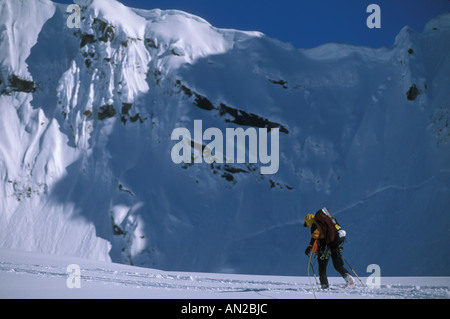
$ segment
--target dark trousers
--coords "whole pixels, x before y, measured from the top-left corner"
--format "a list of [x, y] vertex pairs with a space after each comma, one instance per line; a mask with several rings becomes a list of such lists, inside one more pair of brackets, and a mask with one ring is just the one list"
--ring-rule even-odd
[[344, 262], [341, 253], [341, 251], [338, 245], [330, 245], [319, 245], [318, 261], [319, 273], [320, 282], [323, 287], [328, 287], [327, 268], [328, 263], [330, 256], [334, 267], [339, 274], [343, 277], [348, 273], [344, 266]]

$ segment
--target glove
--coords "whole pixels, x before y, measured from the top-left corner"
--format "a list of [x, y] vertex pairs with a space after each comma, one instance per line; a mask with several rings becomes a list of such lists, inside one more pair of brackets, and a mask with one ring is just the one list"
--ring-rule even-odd
[[306, 248], [305, 253], [308, 257], [311, 251], [312, 247], [311, 245], [310, 245]]

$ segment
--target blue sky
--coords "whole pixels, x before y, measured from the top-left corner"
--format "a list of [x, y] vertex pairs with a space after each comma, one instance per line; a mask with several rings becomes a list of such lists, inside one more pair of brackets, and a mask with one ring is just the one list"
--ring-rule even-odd
[[[445, 12], [450, 12], [450, 0], [276, 0], [156, 0], [119, 0], [124, 4], [131, 7], [150, 9], [156, 8], [165, 9], [179, 9], [202, 17], [216, 27], [260, 31], [270, 36], [292, 44], [299, 48], [307, 48], [330, 42], [341, 42], [374, 47], [387, 46], [392, 45], [395, 37], [404, 25], [408, 25], [416, 31], [421, 32], [426, 23], [432, 18]], [[365, 12], [368, 4], [378, 4], [381, 9], [381, 29], [369, 29], [366, 25], [366, 20], [370, 13]], [[69, 0], [54, 0], [61, 3], [74, 3]]]

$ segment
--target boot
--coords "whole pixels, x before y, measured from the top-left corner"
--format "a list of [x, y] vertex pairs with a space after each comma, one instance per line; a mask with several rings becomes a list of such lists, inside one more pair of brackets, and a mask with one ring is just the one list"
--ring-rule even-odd
[[347, 285], [347, 287], [353, 288], [355, 285], [353, 278], [349, 273], [346, 273], [344, 277], [344, 279]]
[[329, 285], [327, 284], [321, 284], [321, 289], [325, 289], [324, 290], [329, 288]]

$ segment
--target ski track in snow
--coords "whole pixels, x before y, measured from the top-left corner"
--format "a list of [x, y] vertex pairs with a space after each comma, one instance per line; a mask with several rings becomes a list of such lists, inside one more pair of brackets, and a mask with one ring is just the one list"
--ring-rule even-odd
[[[348, 206], [338, 210], [334, 214], [336, 216], [346, 211], [353, 209], [358, 206], [364, 204], [369, 200], [379, 194], [386, 191], [393, 190], [404, 191], [418, 189], [428, 184], [438, 177], [434, 175], [419, 183], [413, 185], [407, 186], [390, 185], [384, 186], [370, 193], [362, 199], [359, 200], [353, 203], [348, 205]], [[440, 172], [441, 175], [450, 173], [450, 171], [442, 170]]]
[[[105, 268], [81, 268], [81, 281], [85, 283], [92, 283], [96, 285], [112, 286], [112, 289], [121, 287], [155, 289], [163, 289], [167, 291], [185, 291], [188, 296], [195, 296], [196, 292], [216, 294], [229, 294], [232, 299], [237, 296], [233, 293], [239, 293], [239, 298], [246, 298], [245, 293], [255, 293], [248, 298], [254, 298], [255, 294], [263, 298], [295, 298], [297, 294], [299, 298], [309, 295], [313, 298], [313, 289], [305, 277], [298, 277], [298, 282], [290, 277], [284, 280], [271, 279], [260, 279], [265, 276], [248, 275], [248, 278], [237, 279], [231, 278], [236, 275], [216, 274], [188, 274], [164, 272], [157, 270], [153, 272], [152, 269], [136, 268], [136, 271], [116, 270]], [[430, 299], [446, 299], [450, 297], [450, 287], [445, 285], [423, 286], [399, 284], [393, 284], [383, 285], [379, 288], [362, 287], [360, 282], [356, 281], [357, 286], [352, 289], [342, 288], [338, 285], [331, 284], [332, 290], [319, 290], [313, 282], [314, 290], [318, 298], [392, 298], [401, 299], [405, 298]], [[47, 278], [59, 278], [64, 281], [69, 277], [65, 267], [49, 265], [30, 264], [6, 262], [0, 262], [0, 273], [13, 273], [17, 275], [29, 275]], [[331, 282], [336, 278], [331, 278]]]

